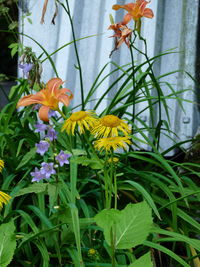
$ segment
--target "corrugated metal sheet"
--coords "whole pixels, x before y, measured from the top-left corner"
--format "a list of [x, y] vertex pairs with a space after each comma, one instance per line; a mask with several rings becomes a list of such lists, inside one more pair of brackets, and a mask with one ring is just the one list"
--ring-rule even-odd
[[[194, 76], [195, 72], [196, 44], [196, 37], [199, 0], [152, 0], [148, 7], [152, 8], [155, 15], [155, 19], [143, 19], [142, 35], [146, 38], [148, 45], [148, 53], [150, 57], [172, 48], [176, 49], [179, 53], [163, 56], [156, 64], [154, 68], [155, 72], [158, 76], [162, 74], [176, 70], [185, 70]], [[131, 1], [101, 0], [70, 0], [71, 12], [72, 13], [75, 27], [76, 38], [86, 37], [92, 35], [97, 35], [77, 42], [83, 73], [84, 92], [87, 94], [100, 70], [102, 69], [104, 65], [112, 60], [121, 65], [130, 62], [130, 54], [128, 50], [124, 45], [109, 58], [109, 54], [113, 47], [113, 39], [108, 37], [113, 33], [106, 30], [110, 24], [109, 17], [110, 12], [114, 17], [116, 22], [121, 20], [123, 15], [123, 11], [116, 12], [112, 10], [112, 5], [117, 3], [123, 4]], [[43, 46], [49, 53], [53, 53], [57, 49], [68, 43], [72, 40], [72, 35], [69, 21], [67, 15], [60, 6], [55, 26], [50, 23], [54, 12], [54, 1], [49, 0], [47, 11], [45, 18], [45, 24], [41, 25], [40, 22], [43, 4], [42, 0], [29, 0], [27, 3], [28, 8], [32, 14], [31, 18], [34, 24], [30, 24], [26, 19], [23, 22], [23, 32], [33, 38]], [[169, 113], [171, 120], [171, 128], [177, 135], [171, 134], [172, 139], [182, 141], [193, 136], [198, 126], [199, 118], [199, 113], [197, 105], [184, 102], [185, 113], [181, 110], [176, 101], [170, 99], [166, 102], [170, 108]], [[73, 103], [74, 106], [80, 104], [81, 98], [79, 76], [76, 67], [77, 64], [73, 44], [64, 48], [52, 56], [58, 71], [59, 76], [66, 81], [66, 86], [74, 92], [75, 96]], [[175, 91], [189, 88], [195, 90], [194, 82], [183, 72], [178, 72], [162, 79], [172, 84]], [[45, 82], [56, 75], [47, 60], [43, 65], [43, 79]], [[119, 74], [119, 73], [105, 80], [99, 88], [94, 98], [99, 98], [102, 94]], [[24, 37], [24, 45], [33, 47], [33, 49], [38, 55], [42, 52], [38, 45], [28, 38]], [[174, 142], [162, 134], [161, 143], [162, 148], [167, 149]], [[189, 91], [184, 93], [183, 97], [191, 101], [195, 101], [195, 94]], [[148, 123], [149, 119], [149, 112], [145, 111], [139, 117]], [[143, 61], [144, 57], [135, 53], [134, 56], [138, 63]], [[104, 72], [104, 76], [114, 68], [110, 63]], [[137, 112], [145, 107], [146, 103], [144, 102], [136, 107]], [[170, 94], [170, 89], [165, 85], [165, 95]], [[138, 41], [137, 45], [141, 50], [144, 42]], [[106, 106], [108, 100], [105, 99], [103, 106]], [[93, 107], [92, 101], [88, 109]], [[163, 110], [162, 118], [166, 118]], [[149, 149], [145, 145], [144, 149]], [[112, 97], [111, 93], [108, 97]]]

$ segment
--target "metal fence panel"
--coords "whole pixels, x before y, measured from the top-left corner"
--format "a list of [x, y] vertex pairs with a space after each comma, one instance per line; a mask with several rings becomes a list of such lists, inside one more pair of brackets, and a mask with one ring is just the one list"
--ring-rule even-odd
[[[143, 19], [142, 35], [146, 38], [148, 45], [148, 52], [150, 57], [172, 48], [180, 52], [164, 56], [156, 63], [154, 69], [157, 76], [176, 70], [181, 70], [181, 71], [162, 79], [172, 85], [174, 90], [190, 89], [195, 90], [195, 85], [191, 78], [182, 70], [187, 71], [194, 77], [195, 75], [196, 42], [199, 0], [152, 0], [148, 7], [153, 9], [155, 16], [153, 19]], [[110, 12], [114, 17], [116, 21], [120, 21], [124, 13], [121, 10], [117, 12], [112, 10], [112, 5], [117, 3], [123, 4], [131, 1], [97, 0], [73, 0], [68, 2], [70, 3], [74, 21], [76, 38], [80, 38], [93, 35], [97, 35], [77, 42], [81, 63], [83, 70], [83, 79], [85, 95], [89, 90], [96, 77], [105, 64], [112, 60], [121, 65], [130, 62], [130, 57], [128, 49], [123, 45], [120, 49], [114, 53], [111, 59], [109, 59], [109, 54], [113, 47], [113, 38], [108, 38], [113, 33], [106, 30], [110, 24], [109, 17]], [[26, 2], [31, 13], [32, 25], [25, 18], [22, 28], [23, 32], [31, 37], [42, 45], [48, 53], [52, 53], [57, 49], [68, 43], [72, 40], [72, 35], [69, 21], [63, 9], [59, 6], [59, 12], [54, 25], [50, 24], [54, 11], [54, 1], [49, 1], [44, 25], [40, 24], [43, 2], [40, 0], [30, 0]], [[169, 99], [167, 103], [170, 108], [171, 129], [175, 134], [171, 133], [170, 137], [178, 141], [182, 141], [193, 136], [198, 126], [199, 118], [199, 113], [197, 104], [183, 103], [185, 111], [182, 111], [179, 105], [173, 99]], [[74, 106], [79, 105], [81, 98], [79, 76], [76, 67], [77, 63], [73, 45], [69, 45], [64, 48], [52, 56], [58, 71], [59, 75], [62, 79], [67, 81], [65, 85], [74, 92], [75, 97], [73, 101]], [[46, 82], [55, 75], [47, 59], [43, 65], [43, 80]], [[94, 98], [100, 97], [113, 80], [119, 73], [114, 76], [106, 79], [99, 88]], [[39, 55], [43, 52], [39, 46], [29, 38], [24, 37], [24, 45], [28, 46], [32, 46], [34, 51]], [[172, 140], [163, 134], [161, 140], [162, 149], [166, 149], [173, 144]], [[182, 96], [188, 100], [196, 102], [195, 92], [189, 91]], [[142, 119], [148, 122], [149, 118], [149, 114], [146, 110], [142, 115]], [[108, 74], [113, 68], [113, 64], [109, 64], [105, 70], [104, 75]], [[139, 64], [144, 58], [135, 53], [135, 58]], [[138, 111], [146, 106], [145, 102], [137, 106]], [[170, 94], [170, 88], [165, 86], [165, 95]], [[142, 50], [143, 43], [139, 40], [137, 44]], [[102, 107], [107, 105], [108, 101], [106, 97]], [[92, 109], [93, 103], [87, 107]], [[112, 98], [112, 92], [108, 97]], [[162, 115], [165, 120], [164, 111]], [[145, 145], [144, 149], [149, 149]]]

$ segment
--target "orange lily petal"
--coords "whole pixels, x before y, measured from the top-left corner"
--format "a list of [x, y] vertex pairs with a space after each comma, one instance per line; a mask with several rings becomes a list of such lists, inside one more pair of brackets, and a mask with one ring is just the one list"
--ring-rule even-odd
[[129, 12], [133, 10], [136, 4], [132, 3], [128, 3], [130, 4], [122, 5], [114, 5], [113, 4], [112, 9], [117, 10], [122, 9], [120, 8], [127, 10]]
[[113, 5], [112, 8], [114, 10], [120, 10], [118, 9], [123, 8], [123, 6], [121, 5]]
[[55, 91], [63, 84], [63, 81], [59, 78], [53, 78], [51, 79], [47, 82], [46, 87], [50, 94], [54, 95]]
[[129, 13], [127, 13], [124, 17], [122, 22], [121, 23], [122, 25], [126, 25], [127, 24], [132, 20], [130, 19], [133, 19], [132, 15]]
[[50, 108], [46, 106], [41, 106], [39, 110], [39, 114], [38, 112], [39, 118], [43, 121], [48, 122], [49, 120], [48, 115]]
[[153, 11], [151, 9], [147, 8], [144, 10], [143, 16], [149, 18], [153, 18], [154, 16]]
[[146, 6], [148, 3], [147, 1], [142, 1], [144, 2], [138, 3], [139, 11], [138, 9], [138, 14], [139, 12], [142, 16], [144, 11], [145, 10]]
[[70, 96], [66, 95], [60, 95], [62, 96], [58, 96], [60, 97], [58, 98], [60, 102], [62, 102], [65, 106], [69, 106], [71, 98], [70, 100]]
[[66, 93], [69, 93], [70, 98], [73, 98], [73, 94], [72, 94], [71, 90], [67, 89], [68, 88], [65, 88], [57, 90], [56, 95], [57, 99], [60, 95], [66, 95]]
[[42, 94], [41, 93], [41, 92], [36, 93], [38, 94], [33, 95], [33, 94], [26, 96], [22, 97], [18, 102], [17, 104], [17, 108], [21, 106], [27, 106], [33, 104], [41, 104], [44, 99]]

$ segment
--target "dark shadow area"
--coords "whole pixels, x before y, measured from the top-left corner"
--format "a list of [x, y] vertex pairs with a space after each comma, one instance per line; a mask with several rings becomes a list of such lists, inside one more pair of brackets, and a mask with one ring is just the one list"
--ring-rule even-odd
[[17, 65], [18, 57], [17, 53], [12, 59], [11, 54], [11, 50], [7, 47], [11, 44], [17, 42], [16, 38], [12, 32], [5, 32], [9, 30], [17, 31], [18, 13], [18, 9], [16, 4], [13, 0], [9, 0], [7, 1], [2, 1], [0, 4], [0, 52], [1, 50], [0, 57], [0, 110], [8, 101], [7, 96], [11, 87], [15, 84], [14, 80], [17, 75]]

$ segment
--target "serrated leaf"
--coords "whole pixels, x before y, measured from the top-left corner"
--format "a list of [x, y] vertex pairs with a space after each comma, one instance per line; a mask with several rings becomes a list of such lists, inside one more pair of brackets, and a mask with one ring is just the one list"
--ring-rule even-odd
[[25, 155], [22, 159], [17, 168], [15, 169], [17, 170], [23, 166], [31, 160], [35, 155], [36, 151], [36, 147], [33, 148], [27, 153]]
[[153, 267], [153, 262], [152, 264], [150, 252], [149, 252], [147, 253], [138, 259], [133, 263], [128, 266], [129, 267]]
[[151, 209], [146, 202], [143, 202], [135, 204], [128, 204], [125, 209], [120, 211], [112, 209], [108, 210], [104, 210], [95, 216], [95, 220], [98, 225], [104, 230], [104, 234], [106, 242], [111, 246], [111, 236], [114, 236], [115, 244], [115, 249], [126, 249], [131, 248], [143, 243], [143, 242], [147, 237], [151, 229], [152, 224], [152, 220]]
[[47, 188], [47, 184], [37, 183], [39, 184], [33, 184], [27, 187], [20, 190], [19, 191], [19, 192], [14, 195], [14, 197], [21, 196], [25, 194], [33, 193], [37, 193], [35, 194], [45, 192]]
[[4, 224], [3, 223], [0, 227], [0, 241], [1, 239], [0, 248], [0, 265], [1, 267], [5, 267], [8, 266], [11, 261], [13, 257], [14, 252], [16, 247], [16, 239], [14, 233], [15, 229], [14, 222], [12, 221], [9, 222]]

